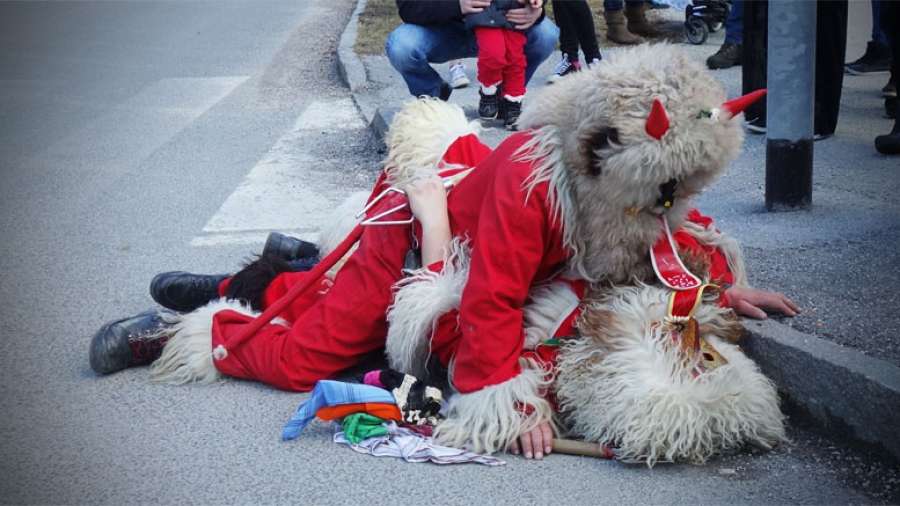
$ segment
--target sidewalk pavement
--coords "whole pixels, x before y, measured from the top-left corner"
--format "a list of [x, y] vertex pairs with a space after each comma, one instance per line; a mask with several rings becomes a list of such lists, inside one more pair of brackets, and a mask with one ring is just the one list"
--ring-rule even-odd
[[[850, 439], [900, 458], [900, 437], [897, 432], [900, 409], [900, 289], [900, 159], [879, 155], [873, 148], [873, 138], [890, 130], [891, 122], [884, 118], [880, 90], [887, 80], [887, 73], [870, 76], [845, 76], [840, 119], [835, 137], [815, 143], [813, 206], [808, 212], [767, 213], [764, 206], [765, 136], [748, 134], [742, 154], [722, 179], [698, 199], [698, 208], [715, 218], [720, 229], [738, 238], [744, 247], [751, 282], [756, 286], [785, 292], [801, 305], [804, 313], [796, 318], [745, 322], [750, 334], [743, 346], [780, 387], [790, 414], [812, 421], [816, 426], [841, 439]], [[353, 93], [354, 100], [376, 134], [382, 135], [399, 105], [411, 98], [403, 81], [384, 56], [357, 55], [353, 50], [358, 16], [366, 6], [361, 0], [340, 42], [338, 58], [340, 72]], [[856, 59], [865, 43], [868, 19], [860, 13], [850, 12], [847, 59]], [[465, 61], [472, 86], [454, 91], [450, 101], [462, 105], [474, 120], [478, 100], [474, 58]], [[719, 31], [704, 45], [679, 44], [685, 51], [702, 61], [716, 50], [725, 36]], [[714, 72], [732, 98], [741, 94], [741, 67]], [[541, 66], [528, 86], [530, 96], [545, 86], [559, 55], [555, 54]], [[500, 143], [509, 133], [495, 126], [486, 128], [483, 137], [491, 146]], [[682, 13], [668, 11], [665, 22], [677, 30]], [[621, 49], [600, 47], [607, 58]], [[435, 65], [439, 72], [447, 76], [447, 65]]]

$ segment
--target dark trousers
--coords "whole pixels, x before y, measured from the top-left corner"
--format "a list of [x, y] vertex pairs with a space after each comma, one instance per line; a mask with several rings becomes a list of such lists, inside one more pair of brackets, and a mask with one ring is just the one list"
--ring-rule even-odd
[[589, 63], [594, 59], [600, 59], [601, 56], [596, 37], [592, 13], [586, 0], [553, 0], [553, 10], [556, 23], [560, 30], [560, 48], [570, 61], [578, 61], [578, 49], [580, 45], [585, 57], [585, 61]]
[[817, 4], [817, 20], [815, 88], [815, 109], [814, 134], [829, 135], [833, 134], [837, 126], [842, 88], [846, 47], [848, 1], [819, 0]]
[[[848, 5], [847, 0], [821, 0], [817, 2], [816, 36], [815, 109], [814, 134], [829, 135], [834, 133], [838, 118], [844, 70]], [[760, 0], [747, 0], [744, 6], [744, 42], [743, 89], [746, 93], [766, 86], [767, 48], [767, 31], [768, 7], [767, 2]], [[765, 126], [766, 120], [765, 101], [759, 101], [745, 111], [745, 117], [759, 126]]]

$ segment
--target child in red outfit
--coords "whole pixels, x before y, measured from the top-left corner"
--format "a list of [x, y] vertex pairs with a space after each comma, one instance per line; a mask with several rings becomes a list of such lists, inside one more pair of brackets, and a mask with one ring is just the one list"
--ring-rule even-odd
[[[521, 111], [521, 103], [526, 92], [525, 79], [526, 59], [524, 53], [524, 48], [527, 39], [524, 33], [515, 29], [505, 18], [506, 11], [520, 6], [526, 0], [493, 0], [489, 6], [479, 13], [466, 15], [466, 26], [474, 30], [478, 48], [477, 79], [481, 85], [479, 107], [479, 116], [484, 119], [503, 118], [506, 127], [511, 130], [515, 130], [515, 123]], [[531, 7], [536, 9], [542, 6], [544, 0], [527, 0]]]

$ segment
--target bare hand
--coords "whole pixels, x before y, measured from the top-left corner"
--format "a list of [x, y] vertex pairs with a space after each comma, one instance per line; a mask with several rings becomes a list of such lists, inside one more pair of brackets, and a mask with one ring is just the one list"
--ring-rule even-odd
[[461, 12], [464, 15], [482, 12], [485, 8], [489, 6], [491, 0], [459, 0]]
[[446, 190], [441, 178], [437, 176], [431, 176], [413, 182], [404, 188], [407, 195], [412, 213], [424, 228], [436, 223], [445, 223], [448, 219]]
[[725, 291], [729, 306], [741, 315], [759, 319], [767, 319], [767, 311], [774, 311], [792, 317], [799, 313], [800, 309], [792, 300], [780, 293], [746, 287], [731, 287]]
[[548, 422], [542, 422], [534, 429], [519, 436], [519, 439], [513, 442], [509, 449], [510, 452], [517, 455], [521, 452], [526, 459], [542, 459], [544, 455], [549, 455], [552, 451], [552, 445], [553, 435], [551, 427]]
[[540, 18], [542, 11], [542, 0], [519, 0], [523, 7], [507, 11], [506, 15], [506, 19], [513, 25], [515, 29], [521, 30], [525, 30], [529, 28]]

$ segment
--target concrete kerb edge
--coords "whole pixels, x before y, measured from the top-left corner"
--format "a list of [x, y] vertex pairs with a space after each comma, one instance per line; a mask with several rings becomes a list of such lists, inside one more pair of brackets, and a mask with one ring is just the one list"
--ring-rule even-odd
[[756, 361], [763, 373], [773, 380], [785, 398], [786, 403], [819, 429], [833, 436], [849, 439], [869, 447], [879, 448], [900, 462], [900, 438], [897, 420], [900, 415], [900, 368], [882, 360], [867, 356], [857, 350], [849, 348], [800, 332], [785, 325], [771, 320], [762, 321], [744, 320], [749, 335], [742, 344], [745, 351]]
[[[895, 459], [900, 460], [900, 436], [897, 432], [897, 420], [900, 415], [900, 368], [881, 360], [869, 357], [858, 351], [798, 331], [772, 320], [760, 321], [745, 320], [749, 334], [742, 346], [759, 365], [764, 374], [773, 380], [790, 405], [795, 406], [821, 429], [835, 435], [882, 448]], [[364, 65], [354, 50], [359, 16], [366, 6], [366, 0], [358, 0], [357, 5], [340, 39], [337, 58], [340, 76], [350, 89], [354, 101], [365, 117], [374, 135], [382, 140], [398, 106], [361, 107], [358, 94], [369, 84]]]
[[357, 5], [348, 22], [340, 38], [337, 53], [338, 72], [341, 78], [349, 88], [355, 99], [357, 91], [366, 87], [368, 82], [364, 64], [354, 50], [358, 31], [358, 23], [360, 15], [366, 7], [366, 0], [357, 0]]

